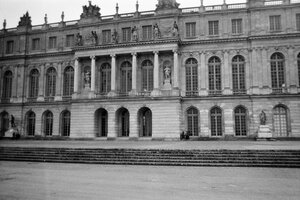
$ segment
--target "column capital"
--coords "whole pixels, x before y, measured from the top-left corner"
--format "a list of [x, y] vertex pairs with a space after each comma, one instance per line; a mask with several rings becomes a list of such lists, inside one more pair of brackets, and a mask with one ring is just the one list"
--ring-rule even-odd
[[137, 56], [137, 52], [134, 52], [130, 54], [133, 56]]
[[96, 56], [95, 55], [91, 55], [90, 58], [90, 59], [95, 60], [96, 58]]
[[180, 50], [176, 49], [171, 50], [174, 52], [172, 53], [177, 53], [178, 55], [179, 51]]
[[154, 54], [159, 54], [159, 51], [153, 51]]
[[76, 57], [72, 60], [76, 61], [79, 61], [79, 57]]
[[110, 54], [111, 57], [116, 57], [116, 54]]

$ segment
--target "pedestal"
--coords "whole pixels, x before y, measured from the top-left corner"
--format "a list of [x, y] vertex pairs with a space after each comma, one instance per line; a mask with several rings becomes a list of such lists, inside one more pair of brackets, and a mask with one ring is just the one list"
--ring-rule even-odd
[[257, 139], [268, 139], [272, 138], [272, 133], [269, 126], [267, 125], [260, 125], [258, 131]]

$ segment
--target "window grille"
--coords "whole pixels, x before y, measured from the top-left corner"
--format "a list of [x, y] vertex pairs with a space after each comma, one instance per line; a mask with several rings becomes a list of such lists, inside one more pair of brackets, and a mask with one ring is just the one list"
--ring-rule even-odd
[[210, 114], [211, 120], [211, 135], [214, 136], [222, 136], [222, 112], [220, 108], [217, 107], [212, 109]]
[[143, 33], [143, 40], [148, 41], [146, 40], [151, 40], [152, 38], [152, 26], [151, 25], [149, 26], [144, 26], [142, 27]]
[[11, 98], [12, 94], [12, 84], [13, 76], [11, 71], [7, 71], [4, 73], [3, 84], [2, 97], [3, 99], [7, 99]]
[[30, 112], [28, 115], [27, 128], [27, 135], [30, 136], [34, 136], [35, 134], [35, 125], [36, 117], [34, 112]]
[[52, 136], [53, 130], [53, 114], [49, 111], [50, 112], [46, 112], [44, 115], [44, 132], [45, 136]]
[[131, 40], [131, 28], [123, 28], [122, 30], [123, 42], [130, 42]]
[[274, 15], [276, 16], [271, 16], [269, 17], [270, 21], [270, 31], [280, 31], [281, 29], [281, 16], [279, 15]]
[[74, 46], [74, 35], [67, 35], [66, 38], [66, 47], [70, 47]]
[[14, 50], [14, 41], [7, 41], [6, 48], [6, 54], [12, 54]]
[[235, 132], [236, 136], [246, 136], [247, 134], [247, 128], [246, 113], [246, 109], [242, 107], [237, 107], [239, 108], [236, 108], [234, 112], [235, 114]]
[[105, 63], [101, 65], [100, 72], [100, 93], [102, 94], [106, 94], [111, 91], [111, 67], [109, 63]]
[[188, 124], [187, 130], [189, 135], [192, 136], [198, 136], [199, 130], [199, 126], [198, 121], [199, 123], [199, 117], [198, 110], [194, 108], [190, 108], [189, 110], [188, 108], [187, 115], [187, 126]]
[[57, 37], [49, 37], [49, 43], [48, 48], [51, 49], [56, 48], [57, 42]]
[[69, 66], [65, 69], [64, 76], [64, 81], [63, 96], [71, 96], [73, 94], [74, 88], [74, 71], [73, 67]]
[[103, 44], [111, 43], [111, 30], [103, 30], [102, 33], [102, 38]]
[[70, 136], [70, 112], [68, 111], [66, 111], [62, 113], [62, 136]]
[[153, 89], [153, 63], [149, 60], [144, 60], [142, 64], [142, 92], [151, 92]]
[[219, 21], [210, 21], [208, 22], [209, 28], [209, 35], [211, 36], [218, 35], [219, 33]]
[[186, 37], [195, 37], [196, 35], [196, 23], [194, 22], [190, 23], [186, 23]]
[[33, 69], [30, 74], [29, 95], [30, 98], [36, 98], [38, 97], [39, 83], [39, 73], [37, 69]]
[[271, 57], [271, 72], [272, 86], [273, 92], [278, 93], [282, 93], [285, 87], [285, 81], [284, 62], [284, 57], [282, 54], [278, 53], [274, 53]]
[[273, 112], [274, 114], [274, 133], [275, 133], [277, 137], [284, 137], [288, 136], [287, 121], [287, 109], [285, 107], [281, 106], [276, 106], [278, 107], [275, 107]]
[[126, 61], [122, 63], [121, 68], [121, 94], [126, 95], [131, 91], [132, 87], [132, 67], [130, 62]]
[[208, 60], [209, 75], [209, 94], [212, 95], [219, 95], [222, 93], [221, 88], [221, 60], [217, 57], [213, 57]]
[[232, 34], [241, 34], [242, 32], [242, 19], [232, 19]]
[[47, 70], [46, 79], [46, 96], [49, 97], [53, 97], [55, 96], [56, 88], [56, 73], [55, 69], [51, 67]]
[[236, 94], [244, 94], [246, 93], [245, 80], [245, 61], [243, 57], [241, 56], [235, 56], [232, 60], [232, 71], [233, 89], [233, 93]]
[[193, 96], [198, 95], [198, 64], [197, 60], [193, 58], [189, 58], [186, 62], [186, 96]]

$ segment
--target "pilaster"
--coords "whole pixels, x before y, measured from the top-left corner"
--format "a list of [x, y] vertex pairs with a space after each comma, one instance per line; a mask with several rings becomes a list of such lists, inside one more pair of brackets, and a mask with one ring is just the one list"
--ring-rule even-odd
[[[198, 67], [200, 74], [200, 79], [199, 83], [200, 81], [200, 85], [199, 89], [200, 87], [199, 95], [202, 96], [206, 96], [208, 95], [207, 90], [208, 84], [207, 86], [208, 78], [207, 80], [208, 72], [208, 71], [205, 59], [205, 52], [201, 52], [200, 59], [200, 65], [198, 65]], [[200, 70], [199, 68], [200, 66]]]
[[91, 59], [91, 90], [89, 96], [91, 98], [95, 98], [95, 93], [96, 77], [96, 58], [94, 55], [90, 57]]
[[136, 95], [137, 89], [137, 53], [135, 52], [131, 54], [132, 56], [132, 90], [130, 91], [130, 95]]
[[63, 89], [62, 84], [62, 63], [58, 63], [57, 70], [57, 78], [56, 91], [56, 95], [54, 100], [57, 101], [61, 101], [62, 99], [62, 87]]
[[79, 80], [80, 71], [79, 62], [79, 58], [77, 57], [75, 58], [74, 71], [74, 94], [72, 96], [73, 99], [76, 99], [78, 97], [79, 89], [79, 82], [80, 78]]
[[288, 46], [288, 56], [286, 69], [287, 75], [286, 73], [288, 87], [288, 91], [291, 93], [297, 93], [297, 78], [298, 72], [297, 65], [296, 56], [294, 51], [294, 47], [290, 46], [289, 48]]
[[40, 66], [40, 70], [39, 83], [39, 88], [37, 101], [44, 101], [44, 94], [45, 88], [44, 84], [45, 80], [45, 66], [46, 68], [45, 64], [44, 64]]
[[111, 90], [108, 94], [108, 96], [112, 96], [110, 97], [116, 96], [116, 56], [115, 54], [111, 54]]
[[223, 85], [223, 92], [224, 90], [223, 94], [225, 95], [229, 95], [232, 94], [232, 85], [231, 87], [230, 82], [232, 75], [231, 77], [232, 72], [231, 74], [231, 68], [229, 66], [229, 52], [227, 51], [222, 52], [224, 53], [224, 68], [220, 67], [223, 69], [222, 72], [222, 78], [223, 82], [222, 87]]
[[268, 63], [268, 59], [267, 50], [268, 49], [264, 48], [262, 50], [262, 78], [261, 76], [262, 80], [261, 79], [262, 83], [262, 93], [264, 94], [268, 94], [270, 91], [270, 86], [269, 82], [270, 78], [268, 78], [272, 75], [268, 72], [270, 72], [270, 65]]

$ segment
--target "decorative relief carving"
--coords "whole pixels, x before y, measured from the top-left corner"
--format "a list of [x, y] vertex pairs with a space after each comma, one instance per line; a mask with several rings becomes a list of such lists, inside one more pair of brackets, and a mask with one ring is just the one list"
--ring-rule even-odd
[[178, 8], [180, 4], [175, 1], [177, 0], [159, 0], [158, 4], [155, 6], [157, 7], [156, 10], [165, 9], [178, 9]]
[[31, 17], [30, 17], [28, 12], [25, 13], [27, 14], [22, 15], [24, 16], [20, 18], [19, 25], [17, 26], [32, 26], [31, 23]]
[[89, 1], [89, 5], [87, 6], [83, 6], [83, 12], [80, 17], [81, 17], [81, 19], [89, 18], [94, 17], [100, 18], [101, 14], [100, 13], [100, 8], [98, 6], [94, 5], [91, 4], [91, 1]]

